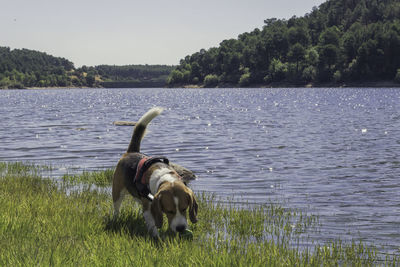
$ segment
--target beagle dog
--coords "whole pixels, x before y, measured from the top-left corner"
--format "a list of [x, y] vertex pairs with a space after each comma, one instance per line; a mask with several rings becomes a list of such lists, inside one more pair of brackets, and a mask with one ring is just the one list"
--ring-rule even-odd
[[[136, 123], [130, 143], [126, 152], [119, 161], [116, 167], [113, 178], [112, 194], [114, 209], [114, 217], [118, 216], [120, 207], [125, 193], [128, 192], [135, 198], [141, 202], [143, 209], [143, 214], [149, 233], [154, 237], [159, 237], [158, 228], [161, 228], [163, 223], [163, 213], [167, 216], [170, 229], [175, 232], [183, 232], [188, 228], [187, 217], [187, 210], [192, 223], [197, 223], [197, 217], [198, 205], [192, 190], [186, 186], [182, 178], [177, 171], [182, 170], [191, 172], [176, 164], [170, 164], [166, 158], [149, 158], [140, 152], [140, 143], [145, 134], [148, 124], [164, 110], [157, 107], [151, 109], [141, 117], [139, 121]], [[173, 167], [178, 166], [179, 170]]]

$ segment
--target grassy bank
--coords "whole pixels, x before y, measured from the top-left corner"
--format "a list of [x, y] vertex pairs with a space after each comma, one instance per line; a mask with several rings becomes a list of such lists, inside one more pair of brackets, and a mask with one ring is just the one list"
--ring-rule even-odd
[[[50, 265], [63, 266], [194, 266], [302, 266], [351, 265], [358, 266], [382, 264], [395, 266], [400, 258], [391, 256], [381, 259], [377, 257], [376, 251], [359, 243], [345, 245], [337, 242], [325, 246], [317, 244], [308, 250], [297, 246], [317, 222], [315, 217], [284, 209], [278, 205], [253, 206], [246, 209], [222, 205], [212, 197], [207, 195], [199, 195], [199, 222], [191, 226], [194, 236], [193, 240], [180, 239], [167, 231], [166, 224], [161, 231], [162, 241], [154, 241], [147, 233], [139, 206], [130, 197], [125, 200], [119, 219], [113, 220], [111, 216], [111, 198], [109, 193], [104, 193], [91, 189], [87, 182], [108, 187], [112, 171], [107, 171], [77, 175], [66, 175], [59, 181], [43, 178], [40, 174], [40, 168], [16, 163], [0, 163], [0, 266], [30, 266], [35, 265], [46, 266]], [[70, 189], [79, 184], [79, 191]]]

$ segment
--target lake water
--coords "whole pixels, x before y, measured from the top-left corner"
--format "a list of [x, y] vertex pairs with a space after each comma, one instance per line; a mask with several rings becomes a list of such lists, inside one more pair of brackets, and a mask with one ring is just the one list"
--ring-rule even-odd
[[91, 170], [114, 167], [122, 153], [126, 150], [132, 133], [132, 127], [113, 126], [112, 122], [118, 120], [135, 121], [152, 106], [161, 106], [167, 109], [151, 123], [148, 134], [142, 142], [142, 152], [152, 155], [165, 155], [173, 161], [194, 171], [199, 178], [190, 185], [197, 191], [213, 192], [223, 198], [234, 196], [245, 202], [256, 203], [285, 202], [286, 207], [294, 207], [320, 216], [321, 229], [317, 239], [327, 241], [339, 237], [343, 240], [355, 239], [382, 246], [390, 252], [400, 253], [400, 89], [173, 89], [75, 89], [71, 90], [42, 90], [0, 91], [0, 161], [25, 161], [54, 165], [53, 175], [61, 175], [69, 171]]

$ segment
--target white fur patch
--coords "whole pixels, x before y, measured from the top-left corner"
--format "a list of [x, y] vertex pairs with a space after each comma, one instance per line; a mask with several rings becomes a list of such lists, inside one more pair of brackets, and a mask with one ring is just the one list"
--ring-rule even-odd
[[[150, 178], [149, 185], [151, 193], [154, 195], [156, 194], [158, 190], [160, 185], [164, 182], [169, 182], [173, 183], [178, 179], [173, 175], [171, 173], [171, 169], [164, 167], [163, 168], [157, 169], [153, 172]], [[181, 227], [183, 226], [186, 230], [188, 225], [188, 224], [184, 214], [181, 214], [180, 210], [179, 209], [179, 199], [175, 196], [174, 199], [176, 209], [176, 213], [169, 226], [172, 231], [177, 232], [177, 227]], [[154, 219], [151, 215], [151, 219], [153, 220], [154, 228], [155, 226]], [[145, 217], [146, 221], [147, 223], [147, 219]], [[151, 227], [153, 226], [147, 225]], [[150, 228], [149, 229], [150, 232]]]
[[153, 119], [160, 114], [163, 110], [163, 108], [159, 107], [154, 107], [144, 114], [140, 119], [137, 124], [141, 124], [145, 126], [147, 126], [151, 121]]
[[187, 227], [187, 221], [184, 215], [182, 214], [181, 213], [179, 209], [179, 199], [176, 197], [174, 197], [174, 200], [176, 208], [176, 214], [174, 218], [172, 220], [170, 224], [170, 227], [175, 233], [178, 226], [184, 226], [185, 230]]
[[150, 178], [149, 185], [151, 193], [154, 195], [156, 194], [161, 183], [168, 181], [168, 182], [172, 182], [176, 181], [176, 178], [170, 174], [171, 170], [168, 168], [164, 168], [166, 167], [159, 169], [158, 169], [153, 172]]
[[153, 216], [149, 210], [143, 212], [143, 216], [145, 220], [149, 233], [154, 237], [158, 237], [158, 232], [157, 228], [155, 224], [155, 220], [154, 220]]

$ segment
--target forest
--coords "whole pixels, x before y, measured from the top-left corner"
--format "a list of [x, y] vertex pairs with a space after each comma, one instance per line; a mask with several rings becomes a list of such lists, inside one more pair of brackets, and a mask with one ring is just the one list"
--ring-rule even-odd
[[241, 34], [235, 39], [223, 40], [219, 46], [201, 50], [180, 60], [180, 64], [170, 74], [167, 81], [169, 86], [195, 85], [208, 87], [223, 86], [271, 86], [282, 85], [297, 86], [325, 84], [337, 85], [381, 81], [388, 81], [400, 83], [400, 2], [396, 0], [328, 0], [318, 7], [314, 7], [311, 12], [302, 17], [293, 17], [287, 20], [274, 18], [266, 19], [262, 28]]
[[0, 47], [0, 88], [16, 89], [34, 87], [164, 87], [169, 73], [173, 70], [174, 67], [163, 65], [137, 65], [117, 66], [103, 65], [92, 67], [83, 66], [79, 68], [75, 68], [73, 63], [65, 58], [55, 57], [42, 52], [26, 49], [16, 49], [12, 50], [8, 47]]
[[41, 52], [25, 49], [18, 49], [12, 50], [8, 47], [0, 47], [0, 88], [16, 88], [33, 87], [66, 86], [73, 83], [71, 77], [74, 73], [74, 67], [73, 63], [63, 58], [54, 57]]

